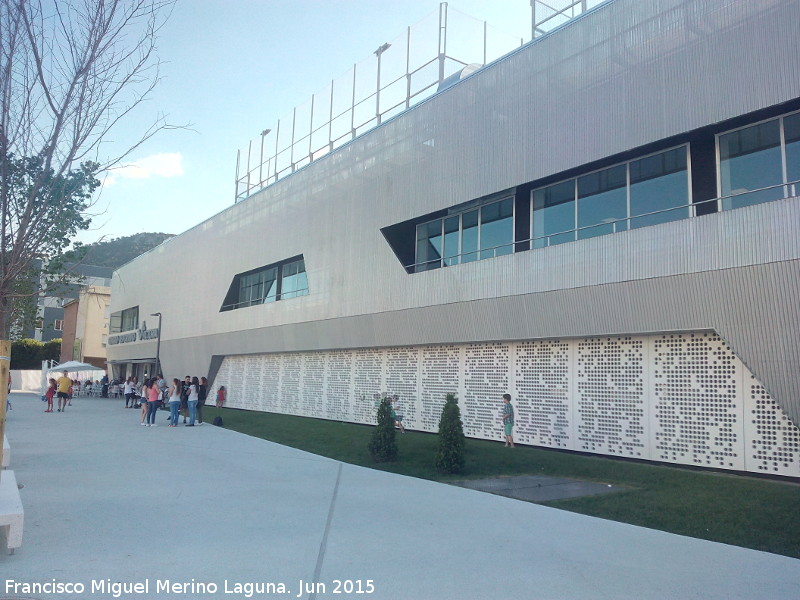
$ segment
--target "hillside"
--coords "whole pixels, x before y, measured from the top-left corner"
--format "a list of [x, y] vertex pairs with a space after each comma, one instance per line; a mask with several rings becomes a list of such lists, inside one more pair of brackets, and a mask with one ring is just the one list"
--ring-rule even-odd
[[85, 264], [110, 267], [116, 269], [142, 254], [157, 246], [175, 235], [164, 233], [139, 233], [132, 235], [86, 245], [87, 252], [82, 261]]

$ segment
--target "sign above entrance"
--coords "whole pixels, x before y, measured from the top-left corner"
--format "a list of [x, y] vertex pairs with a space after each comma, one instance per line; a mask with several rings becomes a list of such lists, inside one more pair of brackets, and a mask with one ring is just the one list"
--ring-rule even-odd
[[145, 321], [143, 321], [140, 328], [136, 330], [108, 337], [108, 345], [115, 345], [141, 341], [157, 339], [159, 336], [159, 328], [148, 329]]

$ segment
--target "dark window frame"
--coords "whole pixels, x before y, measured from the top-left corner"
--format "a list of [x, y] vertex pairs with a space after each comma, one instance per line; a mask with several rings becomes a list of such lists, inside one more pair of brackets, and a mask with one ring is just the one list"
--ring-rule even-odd
[[[309, 290], [304, 257], [301, 253], [295, 256], [234, 275], [219, 312], [225, 312], [249, 307], [275, 303], [279, 301], [309, 295]], [[250, 298], [245, 300], [241, 300], [241, 283], [243, 279], [261, 273], [275, 269], [276, 276], [274, 280], [275, 284], [275, 293], [264, 295], [257, 299]], [[302, 273], [305, 274], [305, 288], [292, 290], [284, 294], [283, 290], [284, 278], [298, 276]], [[302, 271], [298, 268], [297, 272], [285, 275], [283, 270], [287, 267], [292, 267], [302, 262]]]

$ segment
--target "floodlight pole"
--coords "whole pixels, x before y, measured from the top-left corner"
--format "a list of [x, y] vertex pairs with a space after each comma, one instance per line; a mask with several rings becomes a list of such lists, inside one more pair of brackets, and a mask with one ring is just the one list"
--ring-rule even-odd
[[259, 186], [263, 186], [264, 181], [263, 176], [264, 152], [264, 141], [266, 136], [272, 131], [269, 127], [261, 132], [261, 145], [259, 167]]
[[377, 69], [376, 92], [376, 102], [375, 115], [377, 124], [381, 123], [380, 101], [381, 81], [381, 55], [392, 46], [387, 42], [382, 45], [373, 52], [377, 58]]

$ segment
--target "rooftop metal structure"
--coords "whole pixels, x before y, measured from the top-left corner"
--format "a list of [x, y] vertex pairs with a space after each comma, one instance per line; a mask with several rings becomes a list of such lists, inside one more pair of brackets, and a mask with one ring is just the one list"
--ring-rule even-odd
[[[260, 136], [249, 141], [246, 147], [237, 151], [235, 203], [244, 199], [361, 135], [489, 63], [520, 47], [526, 40], [504, 34], [487, 23], [473, 18], [449, 7], [447, 2], [442, 2], [437, 10], [408, 28], [404, 34], [379, 46], [373, 53], [311, 97], [310, 101], [296, 107], [273, 126], [262, 130]], [[609, 0], [531, 0], [532, 18], [532, 39], [550, 32], [574, 18]]]
[[464, 75], [522, 45], [525, 40], [504, 34], [486, 23], [449, 8], [444, 1], [437, 10], [407, 29], [405, 33], [379, 46], [374, 52], [311, 97], [310, 101], [296, 107], [237, 153], [236, 182], [236, 202], [247, 197], [328, 153], [436, 93], [444, 80], [470, 67]]
[[610, 0], [549, 0], [545, 1], [539, 0], [531, 0], [532, 14], [532, 40], [547, 33], [595, 7], [605, 3]]

